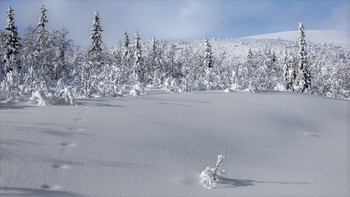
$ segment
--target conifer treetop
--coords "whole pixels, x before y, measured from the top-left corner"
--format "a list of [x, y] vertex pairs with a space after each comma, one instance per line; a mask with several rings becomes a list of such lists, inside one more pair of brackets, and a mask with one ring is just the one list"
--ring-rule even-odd
[[7, 21], [6, 30], [12, 29], [15, 28], [14, 25], [14, 15], [12, 7], [10, 5], [8, 6], [7, 15]]
[[15, 65], [11, 65], [13, 64], [17, 65], [19, 69], [20, 68], [19, 64], [20, 62], [18, 56], [21, 45], [19, 41], [20, 39], [18, 36], [17, 28], [15, 25], [14, 14], [13, 10], [11, 6], [8, 6], [7, 15], [7, 22], [4, 34], [5, 44], [6, 47], [4, 57], [4, 61], [7, 65], [5, 70], [12, 68]]
[[101, 61], [102, 47], [103, 42], [102, 41], [102, 37], [101, 32], [103, 31], [101, 26], [99, 14], [97, 11], [94, 14], [93, 22], [92, 23], [90, 36], [91, 42], [89, 53], [91, 61], [97, 61], [97, 62]]
[[124, 28], [124, 47], [127, 48], [129, 47], [130, 42], [129, 37], [126, 30]]
[[47, 10], [44, 5], [42, 5], [40, 11], [41, 9], [41, 15], [39, 19], [38, 28], [39, 26], [42, 30], [43, 29], [45, 28], [45, 24], [48, 22], [46, 12]]

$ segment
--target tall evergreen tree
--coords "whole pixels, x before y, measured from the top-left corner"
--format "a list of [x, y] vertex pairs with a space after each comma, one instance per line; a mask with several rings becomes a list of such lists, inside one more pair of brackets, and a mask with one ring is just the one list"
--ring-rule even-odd
[[99, 14], [98, 12], [95, 12], [92, 24], [91, 32], [90, 36], [91, 42], [90, 48], [88, 52], [88, 59], [94, 64], [99, 64], [103, 63], [102, 50], [102, 46], [103, 42], [102, 41], [102, 37], [101, 32], [103, 31], [101, 26]]
[[67, 35], [69, 32], [67, 29], [63, 28], [60, 30], [56, 31], [56, 37], [55, 35], [57, 46], [58, 51], [56, 57], [54, 69], [54, 76], [56, 80], [61, 79], [59, 78], [64, 78], [68, 76], [68, 68], [67, 61], [68, 57], [67, 53], [71, 46], [71, 40], [67, 39]]
[[[4, 34], [5, 35], [3, 30], [1, 28], [0, 33], [0, 57], [3, 57], [4, 56], [4, 52], [6, 47], [5, 46], [5, 38]], [[0, 83], [5, 75], [5, 71], [3, 63], [3, 61], [0, 61]]]
[[100, 75], [101, 69], [101, 65], [103, 64], [102, 37], [101, 32], [103, 31], [100, 22], [99, 12], [95, 12], [94, 15], [90, 34], [91, 44], [88, 51], [88, 63], [84, 63], [83, 68], [83, 75], [82, 79], [84, 84], [84, 88], [85, 96], [86, 96], [90, 97], [94, 91], [95, 85], [97, 85], [99, 79], [98, 78], [99, 73]]
[[256, 63], [255, 56], [252, 51], [251, 48], [249, 48], [247, 57], [245, 62], [239, 64], [238, 71], [237, 76], [238, 74], [238, 80], [242, 89], [245, 89], [249, 87], [249, 85], [256, 84], [252, 83], [254, 82], [255, 73], [257, 69]]
[[53, 37], [49, 31], [47, 31], [46, 27], [46, 23], [48, 22], [46, 14], [47, 10], [44, 5], [42, 5], [40, 11], [40, 16], [39, 21], [37, 27], [38, 39], [36, 45], [36, 62], [38, 66], [35, 66], [39, 68], [33, 68], [35, 69], [39, 69], [39, 78], [42, 78], [41, 82], [46, 84], [46, 86], [49, 86], [50, 80], [55, 78], [54, 77], [54, 69], [55, 53], [55, 49]]
[[278, 76], [277, 75], [278, 70], [277, 65], [277, 59], [274, 51], [272, 52], [271, 53], [271, 48], [268, 48], [264, 55], [264, 64], [266, 69], [265, 72], [264, 82], [266, 86], [264, 87], [267, 89], [274, 89], [276, 86], [278, 80], [277, 79]]
[[21, 54], [22, 63], [24, 76], [23, 77], [24, 80], [23, 85], [24, 89], [24, 93], [29, 93], [33, 92], [36, 88], [36, 85], [39, 80], [40, 82], [40, 70], [39, 68], [37, 54], [38, 56], [37, 45], [37, 41], [38, 36], [37, 31], [37, 27], [33, 26], [28, 26], [25, 30], [23, 35], [22, 42], [23, 46]]
[[44, 5], [42, 5], [40, 11], [42, 12], [40, 12], [41, 14], [39, 20], [38, 26], [39, 38], [38, 40], [46, 39], [44, 38], [46, 35], [47, 31], [45, 27], [47, 22], [48, 22], [46, 12], [47, 10]]
[[151, 50], [149, 66], [148, 68], [149, 76], [148, 76], [150, 80], [149, 81], [153, 80], [152, 81], [154, 85], [159, 85], [160, 83], [160, 75], [161, 69], [159, 60], [160, 60], [157, 46], [157, 42], [155, 38], [153, 37], [151, 40]]
[[130, 53], [129, 49], [130, 51], [129, 47], [130, 43], [129, 37], [126, 30], [124, 30], [124, 39], [123, 50], [122, 48], [123, 52], [123, 56], [122, 57], [123, 61], [127, 61], [129, 57], [129, 51]]
[[181, 70], [179, 68], [179, 70], [177, 69], [176, 60], [176, 52], [175, 54], [176, 49], [176, 45], [174, 44], [170, 44], [167, 51], [166, 56], [168, 64], [166, 67], [165, 65], [164, 72], [165, 73], [162, 80], [163, 82], [165, 78], [169, 77], [180, 78], [180, 74]]
[[134, 54], [134, 67], [133, 65], [134, 78], [133, 80], [135, 84], [139, 82], [142, 84], [140, 85], [144, 85], [145, 81], [144, 76], [145, 75], [143, 67], [143, 61], [141, 45], [141, 39], [139, 34], [138, 31], [135, 34]]
[[296, 76], [295, 65], [294, 67], [295, 63], [294, 57], [290, 54], [288, 56], [287, 52], [284, 56], [283, 69], [283, 77], [284, 83], [286, 90], [293, 91], [294, 91], [294, 89], [293, 85], [295, 81]]
[[18, 95], [18, 87], [20, 79], [20, 74], [19, 72], [21, 68], [20, 66], [19, 53], [21, 46], [18, 35], [17, 28], [15, 25], [13, 9], [9, 5], [7, 12], [7, 23], [4, 34], [5, 47], [4, 58], [3, 60], [5, 77], [4, 82], [5, 89], [7, 98], [16, 98]]
[[204, 63], [207, 85], [207, 90], [213, 89], [213, 84], [212, 84], [214, 80], [213, 65], [213, 56], [211, 46], [209, 42], [209, 41], [205, 35], [204, 47], [205, 45]]
[[213, 59], [211, 46], [206, 36], [205, 39], [205, 43], [204, 41], [205, 49], [204, 64], [205, 67], [211, 69], [209, 68], [213, 68]]
[[8, 5], [7, 16], [7, 23], [4, 34], [5, 52], [3, 62], [4, 60], [4, 72], [7, 73], [10, 71], [15, 70], [18, 72], [21, 68], [20, 63], [19, 53], [21, 46], [20, 41], [19, 43], [20, 38], [18, 36], [17, 28], [15, 25], [13, 9], [9, 6]]
[[296, 83], [297, 81], [298, 90], [301, 92], [310, 92], [311, 86], [311, 74], [308, 62], [308, 58], [306, 50], [306, 44], [305, 37], [304, 26], [301, 22], [299, 25], [299, 35], [298, 39], [299, 43], [299, 67]]

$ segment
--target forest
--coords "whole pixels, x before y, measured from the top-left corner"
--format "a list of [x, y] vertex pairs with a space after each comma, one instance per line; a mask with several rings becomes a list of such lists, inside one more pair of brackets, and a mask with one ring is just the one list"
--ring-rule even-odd
[[170, 93], [180, 93], [207, 90], [244, 90], [252, 92], [259, 91], [287, 91], [312, 94], [345, 99], [350, 99], [350, 49], [330, 44], [322, 44], [308, 43], [303, 23], [299, 24], [299, 37], [293, 42], [276, 39], [257, 42], [253, 40], [246, 39], [236, 40], [234, 47], [249, 47], [248, 53], [243, 56], [225, 48], [211, 46], [218, 41], [204, 36], [203, 41], [178, 41], [154, 38], [147, 40], [142, 40], [140, 32], [136, 32], [133, 39], [129, 38], [128, 31], [121, 32], [124, 38], [116, 46], [112, 47], [103, 42], [101, 22], [98, 12], [93, 14], [90, 38], [91, 42], [88, 48], [80, 48], [73, 45], [73, 41], [69, 37], [69, 30], [65, 28], [50, 30], [45, 26], [49, 21], [46, 14], [47, 10], [43, 4], [40, 10], [38, 26], [27, 26], [20, 36], [15, 25], [14, 10], [9, 6], [7, 12], [7, 24], [5, 29], [0, 29], [0, 55], [2, 59], [0, 63], [0, 101], [5, 102], [14, 102], [38, 99], [53, 104], [74, 104], [74, 98], [101, 96], [136, 95], [145, 94], [145, 89], [158, 88], [165, 88]]

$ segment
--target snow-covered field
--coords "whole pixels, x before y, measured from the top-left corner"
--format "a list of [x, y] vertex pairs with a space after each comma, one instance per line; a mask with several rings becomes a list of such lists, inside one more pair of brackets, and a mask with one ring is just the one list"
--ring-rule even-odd
[[[263, 92], [257, 93], [210, 91], [181, 94], [169, 94], [159, 90], [151, 90], [148, 94], [137, 97], [128, 96], [112, 98], [79, 99], [76, 106], [56, 106], [38, 107], [30, 103], [0, 104], [0, 196], [204, 196], [349, 196], [349, 129], [350, 105], [349, 101], [310, 95], [276, 92]], [[227, 170], [226, 174], [220, 176], [219, 181], [212, 190], [204, 188], [200, 182], [200, 174], [207, 166], [214, 167], [218, 155], [226, 153], [226, 158], [219, 170]]]

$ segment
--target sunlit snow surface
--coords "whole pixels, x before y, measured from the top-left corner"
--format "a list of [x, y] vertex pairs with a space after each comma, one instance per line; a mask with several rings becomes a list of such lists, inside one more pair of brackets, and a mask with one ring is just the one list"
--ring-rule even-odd
[[[139, 196], [308, 196], [349, 196], [349, 128], [350, 106], [348, 100], [340, 100], [311, 95], [275, 92], [260, 92], [254, 93], [214, 91], [177, 94], [169, 94], [156, 89], [138, 97], [128, 96], [108, 98], [77, 99], [78, 106], [56, 106], [38, 107], [30, 103], [8, 104], [0, 104], [0, 196], [120, 196], [124, 195]], [[200, 182], [200, 173], [208, 166], [214, 167], [218, 155], [227, 153], [221, 169], [227, 171], [211, 189], [204, 188]]]
[[[330, 30], [305, 30], [306, 38], [305, 38], [307, 42], [310, 42], [314, 44], [332, 44], [338, 46], [349, 48], [350, 48], [350, 33], [338, 31]], [[287, 31], [285, 32], [281, 32], [266, 34], [259, 35], [247, 37], [247, 38], [262, 39], [277, 39], [289, 41], [297, 41], [299, 35], [299, 31]]]

